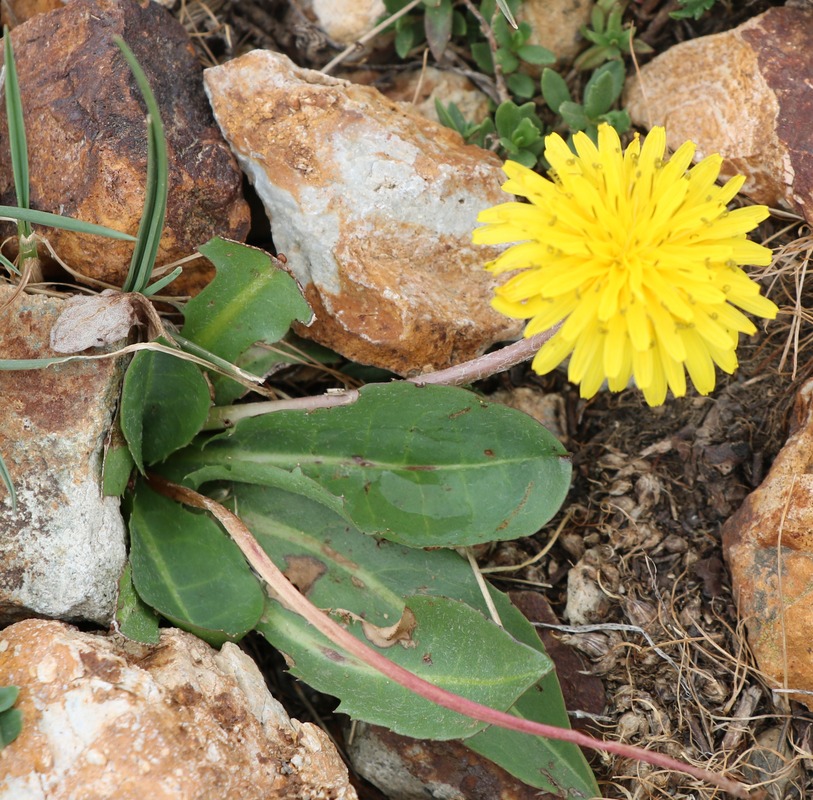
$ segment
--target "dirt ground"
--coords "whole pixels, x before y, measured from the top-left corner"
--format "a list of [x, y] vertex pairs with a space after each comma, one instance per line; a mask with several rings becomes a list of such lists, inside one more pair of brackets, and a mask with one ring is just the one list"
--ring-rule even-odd
[[[760, 229], [761, 239], [787, 251], [765, 282], [771, 297], [782, 309], [780, 317], [739, 348], [741, 367], [735, 376], [722, 376], [712, 397], [689, 396], [652, 410], [634, 389], [615, 395], [604, 392], [586, 403], [561, 372], [539, 378], [521, 366], [483, 383], [481, 391], [527, 387], [561, 396], [568, 448], [573, 453], [575, 485], [561, 514], [534, 538], [502, 544], [481, 556], [482, 567], [517, 567], [491, 574], [500, 589], [541, 592], [561, 620], [568, 605], [568, 575], [577, 564], [591, 622], [557, 634], [584, 656], [586, 672], [601, 679], [604, 695], [583, 698], [593, 707], [590, 722], [604, 736], [655, 749], [713, 770], [734, 769], [747, 783], [765, 783], [769, 798], [813, 798], [813, 774], [810, 760], [813, 714], [771, 693], [761, 679], [738, 619], [720, 543], [720, 526], [763, 479], [786, 436], [788, 414], [799, 386], [813, 374], [813, 335], [802, 310], [811, 305], [801, 277], [811, 241], [797, 221], [775, 218]], [[285, 51], [300, 65], [319, 68], [336, 53], [307, 19], [298, 0], [185, 3], [178, 13], [198, 43], [202, 59], [213, 64], [256, 46]], [[718, 2], [715, 12], [700, 21], [674, 22], [667, 13], [674, 5], [658, 0], [645, 0], [632, 6], [640, 34], [658, 53], [677, 41], [730, 28], [768, 8], [769, 2]], [[607, 798], [713, 798], [721, 795], [689, 779], [611, 757], [595, 757], [592, 763]], [[247, 644], [264, 663], [273, 690], [288, 700], [290, 714], [301, 719], [320, 719], [339, 736], [329, 701], [286, 679], [280, 664], [259, 639]], [[295, 370], [283, 376], [287, 392], [312, 393], [335, 383], [311, 370]], [[362, 781], [359, 794], [367, 799], [381, 796]], [[380, 70], [404, 66], [392, 55], [392, 64], [378, 64]]]

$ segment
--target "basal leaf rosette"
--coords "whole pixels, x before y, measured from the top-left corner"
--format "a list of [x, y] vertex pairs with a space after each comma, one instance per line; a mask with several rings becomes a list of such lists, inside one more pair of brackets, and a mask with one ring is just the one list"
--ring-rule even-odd
[[686, 393], [686, 372], [701, 395], [713, 391], [716, 379], [715, 364], [729, 374], [737, 368], [736, 349], [740, 333], [753, 334], [757, 328], [742, 312], [773, 319], [778, 309], [740, 267], [771, 264], [771, 250], [748, 239], [746, 234], [770, 214], [764, 205], [727, 209], [745, 180], [738, 175], [721, 186], [716, 184], [723, 158], [712, 154], [691, 167], [696, 145], [687, 141], [667, 161], [665, 129], [655, 126], [642, 143], [638, 135], [624, 151], [616, 131], [606, 123], [598, 129], [598, 147], [583, 132], [574, 135], [575, 155], [557, 133], [546, 137], [545, 157], [551, 165], [550, 180], [513, 161], [506, 162], [503, 191], [526, 198], [530, 203], [508, 202], [480, 212], [473, 242], [485, 245], [516, 243], [486, 267], [496, 274], [518, 271], [496, 290], [492, 306], [509, 317], [529, 320], [524, 333], [527, 338], [563, 322], [560, 330], [536, 353], [532, 369], [544, 375], [570, 356], [568, 376], [584, 398], [592, 397], [606, 380], [611, 391], [626, 389], [632, 377], [650, 406], [664, 403], [668, 387], [676, 398]]

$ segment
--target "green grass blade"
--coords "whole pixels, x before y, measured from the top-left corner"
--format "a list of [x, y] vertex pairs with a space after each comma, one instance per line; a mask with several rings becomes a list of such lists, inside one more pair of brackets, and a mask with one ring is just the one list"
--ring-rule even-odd
[[8, 270], [13, 273], [19, 275], [20, 273], [16, 266], [7, 258], [0, 253], [0, 264]]
[[154, 295], [173, 281], [183, 272], [182, 267], [179, 266], [162, 278], [158, 280], [143, 290], [143, 294], [148, 297]]
[[115, 239], [129, 241], [136, 241], [134, 236], [111, 228], [64, 216], [47, 212], [11, 206], [0, 206], [0, 217], [26, 221], [35, 224], [59, 228], [76, 232], [103, 236]]
[[141, 292], [147, 287], [155, 260], [165, 219], [168, 188], [168, 167], [165, 135], [158, 105], [145, 74], [133, 53], [120, 36], [113, 39], [121, 50], [131, 69], [141, 92], [148, 110], [147, 122], [148, 126], [147, 179], [143, 212], [136, 239], [136, 244], [123, 290]]
[[8, 490], [11, 498], [12, 510], [16, 512], [17, 506], [17, 501], [16, 492], [12, 480], [1, 454], [0, 457], [0, 477]]
[[[5, 94], [12, 167], [16, 196], [18, 205], [27, 209], [30, 205], [29, 186], [28, 151], [16, 66], [11, 39], [9, 33], [8, 26], [4, 26], [3, 31], [4, 40]], [[18, 221], [20, 238], [32, 235], [31, 226], [26, 220]]]

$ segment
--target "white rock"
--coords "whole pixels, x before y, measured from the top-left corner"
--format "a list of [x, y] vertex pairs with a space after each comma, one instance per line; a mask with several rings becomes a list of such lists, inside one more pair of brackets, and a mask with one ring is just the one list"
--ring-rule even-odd
[[353, 359], [404, 374], [441, 367], [474, 357], [496, 342], [518, 336], [522, 326], [490, 309], [494, 279], [482, 268], [497, 252], [492, 248], [474, 247], [470, 237], [480, 210], [510, 199], [499, 188], [504, 177], [497, 157], [477, 147], [465, 146], [457, 133], [430, 122], [405, 105], [391, 102], [375, 90], [299, 68], [283, 55], [266, 51], [256, 51], [205, 72], [205, 85], [218, 123], [262, 200], [271, 221], [275, 244], [285, 255], [315, 313], [317, 321], [303, 333]]
[[[35, 614], [73, 620], [87, 620], [108, 624], [114, 611], [118, 579], [124, 566], [126, 533], [117, 498], [101, 496], [101, 468], [104, 448], [118, 400], [123, 372], [121, 362], [112, 359], [71, 363], [30, 371], [0, 371], [0, 450], [17, 493], [18, 509], [13, 512], [8, 491], [0, 486], [0, 623]], [[22, 294], [14, 302], [0, 330], [0, 358], [27, 359], [56, 356], [48, 345], [50, 331], [66, 301]], [[10, 298], [13, 288], [0, 286], [0, 307]]]
[[74, 800], [78, 798], [114, 798], [118, 800], [215, 800], [223, 797], [244, 800], [355, 800], [357, 794], [348, 781], [346, 768], [325, 733], [313, 725], [289, 719], [281, 705], [271, 697], [254, 662], [234, 645], [227, 643], [219, 654], [195, 636], [176, 630], [164, 630], [158, 646], [138, 645], [119, 636], [89, 635], [57, 621], [27, 620], [0, 631], [0, 674], [3, 682], [21, 687], [17, 708], [24, 714], [21, 736], [0, 752], [0, 800]]

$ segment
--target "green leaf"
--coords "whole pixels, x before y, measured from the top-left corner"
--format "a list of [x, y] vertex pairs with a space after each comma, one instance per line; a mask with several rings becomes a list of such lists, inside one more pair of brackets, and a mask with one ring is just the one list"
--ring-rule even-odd
[[113, 443], [106, 449], [104, 457], [102, 483], [103, 496], [121, 496], [126, 489], [130, 476], [135, 465], [133, 457], [122, 435], [121, 440]]
[[102, 236], [118, 240], [135, 241], [135, 237], [113, 229], [52, 213], [29, 209], [25, 209], [12, 206], [0, 206], [0, 217], [5, 217], [17, 220], [23, 220], [40, 225], [53, 227], [76, 232]]
[[[239, 485], [235, 487], [235, 505], [260, 544], [317, 607], [328, 608], [359, 638], [381, 648], [387, 658], [440, 686], [496, 708], [508, 708], [524, 690], [552, 668], [547, 656], [518, 642], [465, 602], [434, 595], [454, 591], [462, 573], [468, 572], [469, 594], [476, 597], [476, 585], [464, 562], [455, 553], [411, 550], [365, 537], [321, 503], [273, 489]], [[482, 730], [483, 724], [427, 702], [353, 658], [336, 652], [335, 646], [299, 617], [270, 602], [257, 629], [292, 660], [294, 673], [316, 688], [339, 697], [344, 712], [415, 737], [456, 738]], [[404, 644], [387, 641], [384, 629], [400, 621], [406, 605], [415, 616], [416, 627], [404, 632]], [[458, 580], [446, 578], [446, 566]], [[367, 624], [365, 632], [359, 618]]]
[[[255, 342], [275, 343], [285, 335], [294, 319], [307, 323], [312, 314], [295, 281], [288, 273], [274, 265], [269, 255], [261, 250], [220, 238], [215, 238], [199, 248], [200, 252], [214, 264], [217, 270], [215, 279], [185, 306], [183, 336], [214, 354], [234, 363]], [[244, 392], [240, 385], [225, 377], [215, 376], [213, 380], [216, 403], [227, 403]]]
[[197, 365], [165, 353], [153, 351], [141, 351], [135, 355], [125, 375], [121, 403], [121, 426], [136, 465], [142, 473], [146, 465], [163, 460], [174, 451], [188, 444], [201, 429], [207, 417], [211, 402], [207, 383]]
[[16, 702], [19, 695], [19, 688], [15, 686], [0, 686], [0, 713], [9, 710]]
[[504, 74], [507, 75], [516, 71], [519, 67], [520, 63], [518, 58], [506, 48], [499, 48], [494, 55], [494, 59], [501, 65]]
[[497, 130], [501, 138], [506, 138], [511, 139], [514, 131], [522, 117], [518, 106], [510, 101], [505, 101], [499, 105], [495, 113], [495, 122]]
[[611, 74], [604, 72], [595, 77], [585, 89], [584, 102], [583, 106], [585, 116], [589, 119], [596, 119], [602, 114], [608, 111], [614, 100], [613, 95], [613, 90], [614, 82]]
[[147, 107], [147, 174], [144, 205], [129, 269], [123, 288], [123, 292], [141, 292], [148, 284], [155, 261], [164, 225], [168, 191], [168, 167], [166, 141], [159, 107], [145, 74], [132, 51], [120, 36], [114, 36], [113, 40], [120, 49], [132, 72]]
[[398, 19], [395, 26], [396, 31], [395, 42], [395, 47], [397, 55], [402, 59], [406, 59], [409, 53], [416, 43], [417, 39], [417, 26], [413, 17], [406, 16]]
[[486, 74], [494, 74], [494, 64], [490, 47], [486, 42], [475, 42], [470, 45], [470, 51], [472, 58], [479, 69]]
[[593, 90], [593, 85], [605, 75], [609, 75], [613, 81], [610, 90], [611, 98], [610, 105], [617, 100], [620, 96], [624, 86], [626, 75], [624, 64], [620, 61], [611, 61], [597, 68], [585, 86], [584, 92], [585, 100]]
[[0, 454], [0, 477], [9, 493], [12, 511], [16, 513], [17, 505], [17, 498], [15, 488], [9, 472], [5, 462]]
[[[283, 491], [242, 485], [235, 487], [236, 503], [244, 520], [273, 560], [297, 581], [316, 605], [372, 614], [371, 621], [379, 625], [390, 624], [399, 613], [407, 596], [422, 594], [450, 597], [487, 615], [486, 603], [467, 563], [454, 552], [449, 550], [421, 551], [363, 536], [315, 499], [296, 498]], [[550, 791], [563, 787], [581, 791], [586, 796], [597, 795], [590, 771], [578, 746], [490, 728], [471, 739], [477, 750], [531, 785]], [[525, 717], [569, 728], [569, 723], [554, 670], [549, 671], [517, 701], [513, 709]], [[544, 654], [544, 648], [535, 630], [504, 594], [489, 586], [489, 592], [504, 625], [514, 638]], [[336, 671], [336, 664], [323, 652], [321, 661], [298, 672], [308, 684], [318, 680], [325, 670]], [[310, 637], [308, 624], [292, 617], [281, 644]], [[452, 630], [443, 647], [455, 647], [455, 637], [465, 633]], [[375, 692], [375, 682], [357, 697], [358, 703]], [[274, 641], [277, 634], [262, 623], [258, 629]], [[342, 686], [331, 692], [343, 699], [350, 689]], [[387, 656], [398, 659], [400, 646], [389, 649]], [[358, 716], [366, 719], [364, 708]], [[482, 664], [482, 657], [472, 663]]]
[[[26, 134], [12, 42], [8, 26], [3, 25], [5, 79], [4, 88], [13, 178], [18, 206], [24, 208], [29, 208], [29, 166]], [[30, 223], [24, 222], [19, 233], [21, 238], [32, 234]]]
[[516, 73], [507, 76], [506, 81], [507, 86], [514, 95], [520, 98], [524, 99], [533, 97], [535, 90], [535, 82], [531, 77], [523, 73]]
[[254, 627], [263, 612], [265, 594], [237, 547], [215, 522], [205, 515], [191, 512], [154, 491], [139, 480], [134, 497], [130, 521], [132, 581], [141, 599], [177, 626], [191, 631], [216, 647], [228, 640], [237, 640]]
[[160, 640], [158, 616], [139, 597], [132, 582], [132, 571], [129, 562], [119, 580], [117, 606], [115, 618], [118, 631], [128, 639], [147, 644], [157, 644]]
[[560, 106], [566, 102], [572, 102], [572, 97], [565, 81], [559, 73], [552, 69], [548, 68], [543, 70], [541, 81], [541, 88], [543, 97], [547, 105], [553, 112], [558, 114]]
[[590, 124], [582, 106], [573, 102], [565, 102], [560, 105], [559, 112], [565, 122], [572, 131], [578, 131], [583, 130]]
[[0, 749], [12, 743], [19, 735], [22, 729], [22, 712], [18, 709], [10, 709], [0, 713]]
[[435, 60], [440, 62], [451, 37], [452, 29], [452, 18], [453, 12], [451, 0], [440, 0], [426, 8], [424, 22], [426, 39]]
[[537, 165], [538, 159], [538, 155], [529, 150], [522, 149], [524, 150], [517, 150], [510, 155], [509, 160], [513, 160], [532, 170]]
[[539, 66], [547, 64], [555, 63], [556, 57], [551, 51], [544, 47], [536, 45], [530, 45], [524, 44], [516, 50], [516, 54], [524, 61], [531, 64]]
[[211, 440], [198, 456], [201, 466], [242, 462], [262, 467], [297, 468], [345, 500], [346, 511], [361, 529], [414, 547], [455, 546], [531, 535], [555, 514], [568, 491], [571, 467], [565, 451], [557, 439], [529, 416], [498, 404], [487, 403], [471, 392], [450, 387], [398, 383], [363, 386], [356, 404], [308, 412], [284, 411], [242, 421], [233, 429]]
[[600, 117], [602, 120], [607, 122], [613, 126], [620, 135], [628, 131], [631, 126], [631, 120], [627, 109], [610, 111]]

